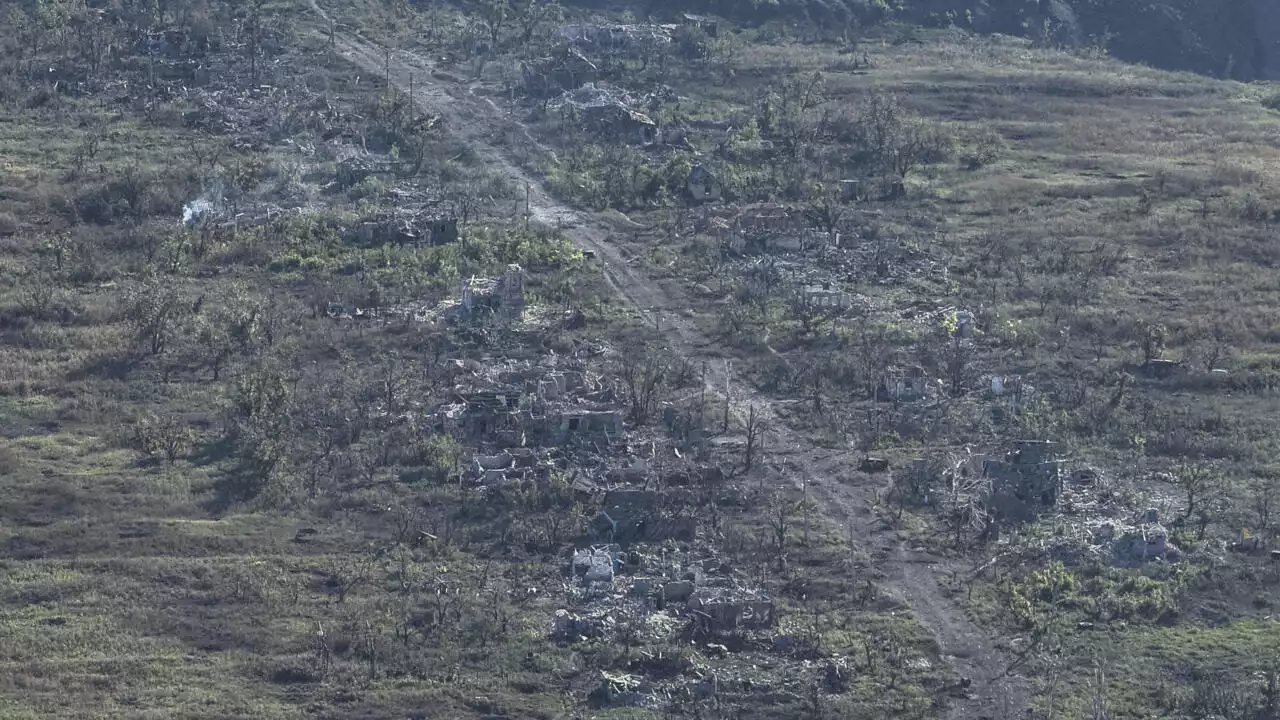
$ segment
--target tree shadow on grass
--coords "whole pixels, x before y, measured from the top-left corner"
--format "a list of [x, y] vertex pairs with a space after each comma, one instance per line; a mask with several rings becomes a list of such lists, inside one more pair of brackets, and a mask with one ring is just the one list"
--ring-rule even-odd
[[140, 358], [130, 355], [125, 356], [108, 356], [94, 358], [67, 373], [69, 381], [83, 381], [92, 379], [107, 380], [124, 380], [128, 378], [141, 362]]

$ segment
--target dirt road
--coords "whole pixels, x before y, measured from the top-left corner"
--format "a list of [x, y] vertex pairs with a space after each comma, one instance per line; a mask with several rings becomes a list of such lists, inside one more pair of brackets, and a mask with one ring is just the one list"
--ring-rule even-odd
[[[767, 420], [773, 420], [770, 399], [735, 377], [723, 359], [731, 355], [681, 314], [690, 307], [681, 288], [665, 287], [629, 263], [610, 239], [612, 230], [594, 214], [573, 209], [550, 196], [539, 179], [529, 175], [491, 141], [503, 130], [516, 130], [533, 142], [527, 131], [486, 99], [473, 95], [464, 83], [450, 79], [419, 54], [387, 50], [373, 42], [336, 30], [333, 37], [335, 51], [365, 72], [380, 77], [389, 71], [391, 83], [414, 99], [424, 111], [441, 115], [448, 131], [468, 144], [487, 166], [502, 171], [516, 183], [528, 186], [530, 215], [535, 221], [562, 228], [565, 235], [581, 249], [594, 252], [613, 291], [652, 323], [657, 313], [669, 341], [694, 363], [706, 362], [709, 385], [719, 390], [727, 387], [742, 407], [751, 404], [763, 409]], [[1003, 676], [1009, 660], [942, 590], [935, 575], [943, 569], [938, 561], [914, 556], [873, 511], [877, 484], [831, 482], [826, 479], [846, 475], [854, 460], [849, 453], [834, 453], [816, 448], [778, 421], [770, 422], [774, 458], [793, 471], [795, 484], [805, 483], [826, 506], [831, 517], [849, 530], [854, 543], [874, 559], [880, 588], [895, 597], [934, 635], [944, 656], [959, 676], [972, 680], [968, 696], [953, 698], [947, 716], [955, 718], [1000, 717], [996, 708], [1006, 704], [1016, 709], [1025, 707], [1029, 697], [1024, 681]], [[313, 9], [328, 25], [329, 17], [315, 0], [310, 0]]]

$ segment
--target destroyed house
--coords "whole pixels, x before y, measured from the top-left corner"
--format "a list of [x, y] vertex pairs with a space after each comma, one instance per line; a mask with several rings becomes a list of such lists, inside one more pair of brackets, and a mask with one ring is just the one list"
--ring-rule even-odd
[[576, 440], [609, 442], [622, 436], [623, 428], [621, 413], [615, 410], [588, 410], [571, 409], [558, 411], [549, 420], [549, 432], [564, 442], [570, 442]]
[[803, 223], [800, 215], [780, 206], [765, 205], [751, 209], [736, 217], [733, 224], [733, 234], [739, 238], [742, 245], [752, 251], [761, 252], [772, 250], [800, 250], [802, 245]]
[[611, 542], [627, 543], [645, 541], [656, 542], [670, 539], [687, 542], [693, 541], [696, 534], [696, 519], [692, 517], [677, 517], [663, 511], [663, 496], [656, 491], [625, 489], [608, 491], [605, 495], [603, 506], [596, 522], [596, 531], [608, 537]]
[[471, 471], [477, 482], [488, 487], [499, 486], [524, 480], [535, 479], [545, 480], [549, 475], [549, 468], [540, 462], [536, 452], [529, 448], [512, 448], [493, 455], [474, 454]]
[[1056, 503], [1062, 482], [1061, 463], [1056, 454], [1056, 444], [1048, 441], [1020, 441], [1014, 443], [1012, 449], [1001, 459], [988, 459], [983, 462], [982, 471], [991, 481], [991, 495], [987, 503], [997, 515], [1004, 519], [1019, 521], [1033, 519], [1040, 510], [1051, 507]]
[[555, 34], [558, 41], [596, 52], [609, 54], [645, 52], [670, 43], [670, 37], [665, 28], [655, 25], [593, 24], [574, 24], [560, 27]]
[[492, 311], [514, 314], [522, 310], [525, 304], [524, 288], [525, 276], [523, 269], [518, 265], [513, 264], [508, 266], [506, 274], [496, 278], [484, 278], [472, 277], [461, 281], [459, 304], [457, 310], [460, 314], [470, 315], [479, 308], [485, 308]]
[[719, 34], [719, 27], [718, 23], [715, 19], [688, 13], [682, 15], [683, 24], [687, 27], [691, 27], [700, 31], [710, 38], [716, 38]]
[[459, 238], [458, 222], [456, 218], [443, 216], [426, 219], [402, 218], [391, 218], [361, 222], [356, 231], [356, 239], [365, 245], [402, 244], [418, 244], [441, 245], [455, 243]]
[[918, 366], [910, 366], [905, 368], [892, 368], [888, 373], [883, 384], [878, 393], [880, 399], [898, 402], [914, 402], [922, 399], [927, 395], [929, 379], [924, 369]]
[[525, 401], [521, 393], [513, 392], [487, 391], [474, 393], [462, 397], [460, 403], [442, 407], [435, 414], [435, 428], [441, 432], [454, 432], [467, 439], [485, 438], [503, 442], [508, 445], [519, 445], [524, 425], [521, 415], [521, 411]]
[[686, 188], [690, 198], [697, 202], [719, 201], [722, 196], [722, 186], [716, 175], [708, 168], [701, 164], [696, 164], [691, 169], [686, 182]]
[[585, 84], [595, 82], [601, 75], [599, 68], [574, 47], [566, 47], [552, 56], [527, 62], [521, 66], [521, 90], [530, 96], [546, 98], [564, 91], [576, 89]]
[[646, 115], [617, 104], [582, 107], [579, 112], [584, 127], [589, 131], [601, 136], [629, 143], [642, 144], [653, 144], [658, 138], [658, 128], [655, 122]]
[[743, 629], [771, 627], [775, 621], [774, 602], [764, 593], [750, 593], [718, 588], [699, 588], [688, 601], [687, 608], [695, 622], [695, 626], [704, 634], [730, 632]]
[[805, 304], [811, 307], [838, 310], [848, 309], [851, 305], [852, 300], [848, 293], [844, 292], [837, 288], [833, 288], [831, 282], [825, 282], [820, 285], [807, 286], [802, 289], [802, 296]]

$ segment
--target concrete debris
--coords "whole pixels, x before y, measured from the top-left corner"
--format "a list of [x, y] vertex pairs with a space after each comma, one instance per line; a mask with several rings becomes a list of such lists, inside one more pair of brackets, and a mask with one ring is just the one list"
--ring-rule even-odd
[[598, 623], [590, 618], [582, 618], [566, 610], [562, 609], [556, 612], [553, 627], [553, 637], [559, 640], [569, 642], [598, 637], [602, 634], [602, 629]]
[[636, 675], [606, 671], [601, 671], [602, 681], [590, 694], [588, 698], [592, 705], [598, 708], [643, 707], [652, 703], [648, 681]]
[[719, 633], [733, 631], [742, 628], [766, 628], [772, 626], [775, 618], [773, 601], [761, 591], [750, 591], [738, 588], [704, 587], [696, 590], [689, 600], [687, 607], [698, 629], [704, 633]]
[[584, 130], [593, 134], [622, 142], [646, 145], [659, 141], [659, 128], [649, 115], [636, 109], [642, 102], [628, 94], [609, 87], [588, 83], [576, 89], [567, 91], [547, 104], [549, 108], [559, 110], [566, 118], [571, 115], [577, 119]]
[[555, 37], [558, 41], [590, 51], [609, 54], [643, 52], [669, 44], [671, 40], [669, 29], [663, 26], [655, 25], [625, 24], [571, 24], [562, 26], [556, 30]]
[[583, 586], [596, 591], [607, 591], [612, 584], [615, 572], [623, 563], [625, 556], [617, 545], [601, 545], [575, 551], [571, 566], [571, 573]]
[[460, 287], [458, 304], [455, 309], [454, 316], [462, 318], [472, 318], [482, 311], [509, 318], [518, 316], [525, 306], [525, 273], [519, 265], [511, 264], [503, 275], [495, 278], [483, 278], [473, 277], [463, 280]]

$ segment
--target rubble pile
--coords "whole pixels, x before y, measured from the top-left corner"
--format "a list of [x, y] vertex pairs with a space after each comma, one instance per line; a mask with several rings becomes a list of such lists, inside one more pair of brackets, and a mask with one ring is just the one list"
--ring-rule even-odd
[[1113, 493], [1104, 487], [1096, 470], [1086, 468], [1063, 474], [1061, 488], [1051, 512], [1043, 513], [1041, 520], [1055, 529], [1051, 536], [1040, 538], [1024, 550], [1072, 564], [1095, 562], [1121, 567], [1140, 567], [1156, 562], [1176, 563], [1182, 560], [1184, 552], [1170, 541], [1170, 533], [1163, 523], [1158, 508], [1149, 508], [1133, 511], [1125, 507]]
[[[598, 456], [607, 455], [606, 450], [619, 445], [625, 438], [623, 415], [618, 406], [623, 395], [615, 382], [585, 371], [581, 362], [550, 356], [537, 364], [527, 361], [492, 367], [456, 388], [457, 400], [434, 408], [430, 419], [437, 432], [448, 433], [467, 443], [501, 449], [560, 445], [594, 450]], [[480, 302], [473, 295], [472, 304]]]
[[761, 203], [735, 209], [721, 208], [708, 209], [695, 223], [695, 230], [716, 239], [727, 259], [740, 263], [750, 261], [761, 255], [780, 260], [796, 255], [805, 256], [795, 263], [809, 271], [821, 273], [824, 281], [852, 283], [858, 282], [899, 283], [928, 270], [931, 262], [921, 250], [881, 233], [868, 235], [858, 228], [841, 227], [831, 230], [813, 225], [802, 209], [770, 203]]
[[671, 44], [670, 28], [664, 26], [647, 24], [571, 24], [562, 26], [555, 31], [555, 39], [561, 43], [600, 53], [617, 53], [642, 52]]

